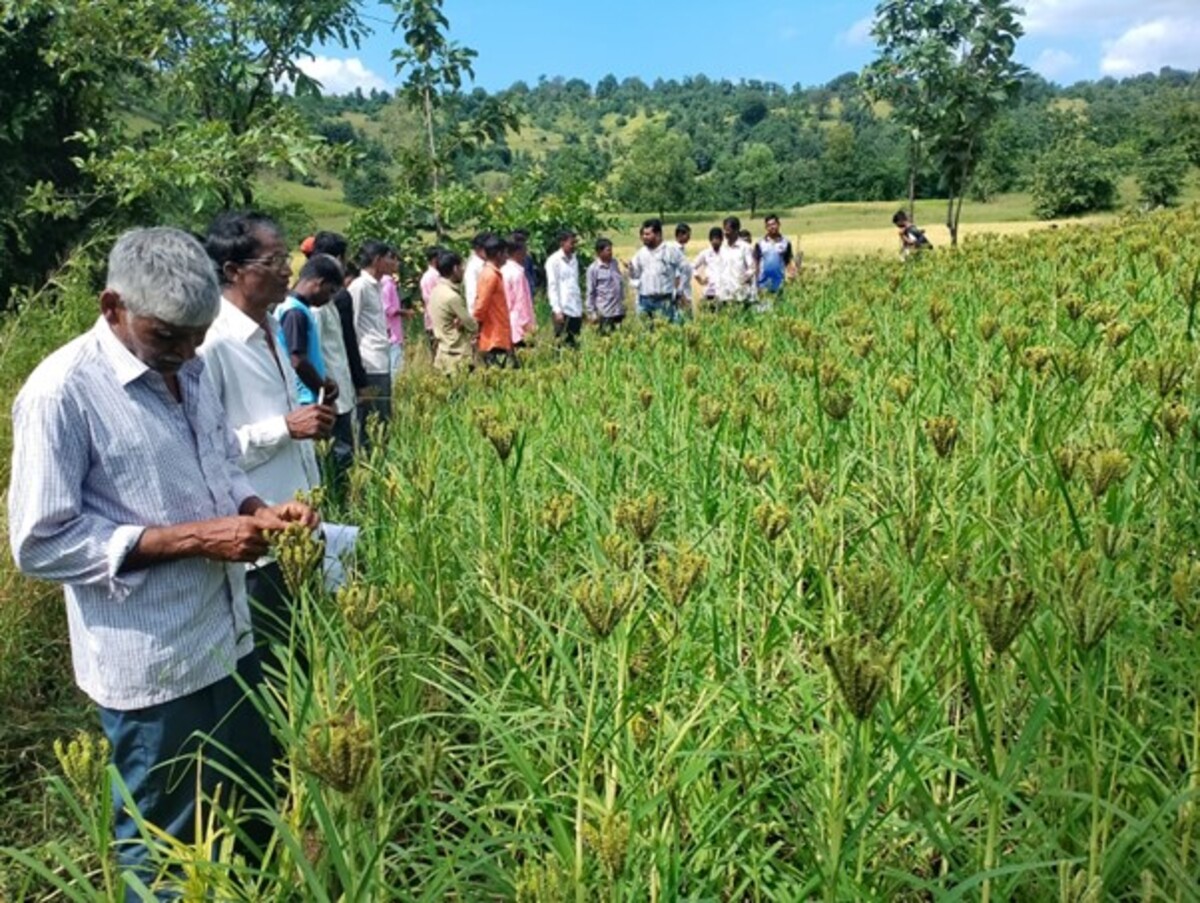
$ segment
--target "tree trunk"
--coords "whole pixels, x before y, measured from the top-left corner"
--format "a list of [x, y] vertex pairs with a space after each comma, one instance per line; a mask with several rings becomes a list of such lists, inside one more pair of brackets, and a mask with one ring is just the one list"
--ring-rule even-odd
[[919, 160], [919, 140], [911, 136], [910, 141], [909, 175], [908, 196], [908, 214], [910, 222], [915, 222], [915, 201], [916, 183]]
[[[955, 209], [954, 204], [955, 196], [952, 190], [949, 194], [946, 225], [950, 235], [951, 247], [957, 246], [958, 221], [954, 213]], [[961, 211], [961, 203], [959, 208]]]
[[423, 92], [425, 121], [429, 146], [432, 187], [432, 209], [436, 236], [441, 240], [446, 236], [440, 212], [439, 187], [439, 171], [432, 117], [432, 101], [430, 89], [426, 87]]

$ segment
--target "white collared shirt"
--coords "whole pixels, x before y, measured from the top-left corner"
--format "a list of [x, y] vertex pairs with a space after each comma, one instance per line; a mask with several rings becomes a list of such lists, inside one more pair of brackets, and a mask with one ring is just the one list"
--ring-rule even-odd
[[468, 309], [473, 311], [476, 297], [479, 278], [485, 268], [485, 260], [472, 251], [466, 264], [463, 277], [464, 295]]
[[28, 575], [64, 584], [75, 681], [98, 705], [119, 710], [139, 709], [185, 696], [227, 677], [254, 647], [242, 565], [193, 557], [122, 572], [124, 563], [148, 526], [167, 526], [236, 515], [244, 502], [255, 493], [238, 463], [239, 451], [199, 359], [186, 362], [177, 373], [180, 401], [172, 397], [161, 375], [149, 369], [122, 345], [102, 318], [93, 329], [54, 352], [35, 369], [19, 393], [13, 408], [13, 462], [8, 508], [8, 530], [14, 561]]
[[679, 268], [679, 277], [680, 281], [679, 288], [681, 295], [688, 300], [692, 300], [693, 290], [692, 286], [694, 277], [694, 270], [687, 254], [685, 246], [676, 240], [670, 240], [665, 244], [678, 250], [682, 262]]
[[739, 239], [737, 245], [730, 245], [728, 241], [722, 244], [719, 254], [719, 276], [717, 284], [716, 297], [724, 301], [746, 301], [754, 296], [755, 264], [752, 245]]
[[386, 319], [382, 303], [380, 281], [364, 270], [348, 287], [353, 306], [355, 328], [364, 370], [371, 375], [391, 374], [390, 343]]
[[337, 384], [339, 392], [335, 402], [335, 410], [338, 416], [355, 411], [355, 389], [346, 351], [344, 335], [339, 312], [336, 305], [332, 301], [315, 309], [316, 320], [320, 340], [321, 352], [324, 359], [328, 376]]
[[567, 257], [561, 248], [548, 257], [545, 266], [548, 299], [553, 313], [571, 317], [581, 317], [583, 313], [583, 303], [577, 253]]
[[263, 500], [272, 505], [292, 500], [298, 491], [308, 491], [319, 485], [319, 474], [312, 441], [292, 439], [285, 417], [297, 408], [296, 379], [273, 315], [267, 315], [276, 349], [273, 354], [264, 329], [227, 299], [223, 298], [220, 312], [199, 351], [206, 363], [205, 371], [223, 406], [242, 451], [242, 464], [252, 485]]

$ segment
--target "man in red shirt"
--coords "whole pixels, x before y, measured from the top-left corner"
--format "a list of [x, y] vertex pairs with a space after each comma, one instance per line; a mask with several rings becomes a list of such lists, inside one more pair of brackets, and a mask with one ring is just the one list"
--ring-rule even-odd
[[507, 258], [507, 242], [496, 236], [489, 236], [483, 247], [486, 263], [479, 279], [472, 315], [480, 326], [478, 346], [484, 366], [517, 367], [519, 363], [514, 353], [510, 318], [501, 269]]

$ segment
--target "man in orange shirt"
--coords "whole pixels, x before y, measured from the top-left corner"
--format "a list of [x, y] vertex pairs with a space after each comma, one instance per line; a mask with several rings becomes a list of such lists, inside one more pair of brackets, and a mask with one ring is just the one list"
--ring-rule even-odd
[[472, 314], [480, 326], [478, 346], [484, 366], [514, 367], [520, 366], [514, 353], [510, 317], [501, 269], [507, 258], [507, 242], [496, 236], [489, 236], [483, 247], [486, 263], [480, 275]]

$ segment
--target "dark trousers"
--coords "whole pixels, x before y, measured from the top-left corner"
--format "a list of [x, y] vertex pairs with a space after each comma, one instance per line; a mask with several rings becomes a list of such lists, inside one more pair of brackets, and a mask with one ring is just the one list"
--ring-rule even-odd
[[367, 387], [370, 391], [371, 397], [358, 403], [360, 442], [361, 448], [367, 448], [366, 422], [371, 413], [377, 414], [384, 425], [390, 420], [392, 409], [391, 401], [392, 381], [390, 374], [383, 374], [367, 373]]
[[331, 461], [333, 472], [333, 478], [332, 482], [339, 486], [343, 484], [353, 463], [355, 451], [355, 410], [336, 415], [332, 432], [331, 455]]
[[607, 335], [616, 331], [625, 318], [624, 314], [608, 317], [601, 316], [599, 319], [598, 330], [601, 335]]
[[[136, 710], [99, 709], [100, 723], [112, 747], [112, 760], [142, 819], [184, 843], [193, 843], [198, 806], [215, 799], [223, 809], [229, 808], [232, 795], [254, 806], [274, 807], [276, 799], [272, 779], [273, 742], [269, 727], [238, 679], [253, 691], [263, 680], [257, 655], [254, 651], [237, 662], [237, 677], [232, 675], [181, 698]], [[149, 886], [158, 872], [132, 814], [126, 810], [119, 792], [114, 788], [115, 831], [119, 866], [133, 871]], [[253, 819], [241, 825], [247, 837], [242, 849], [252, 862], [270, 840], [270, 823]], [[125, 900], [141, 899], [129, 888]], [[202, 825], [208, 816], [201, 813]]]
[[481, 359], [485, 367], [496, 367], [502, 369], [519, 369], [520, 365], [517, 357], [514, 353], [507, 350], [498, 348], [485, 351], [481, 353]]
[[577, 347], [578, 339], [582, 328], [583, 316], [564, 316], [561, 322], [554, 322], [554, 336], [570, 347]]
[[294, 665], [307, 672], [307, 657], [299, 638], [291, 645], [294, 615], [294, 601], [289, 591], [278, 563], [271, 562], [263, 566], [247, 568], [246, 587], [251, 609], [252, 626], [260, 662], [269, 676], [276, 672], [285, 673], [284, 664], [273, 647], [281, 647], [285, 651], [291, 648]]

